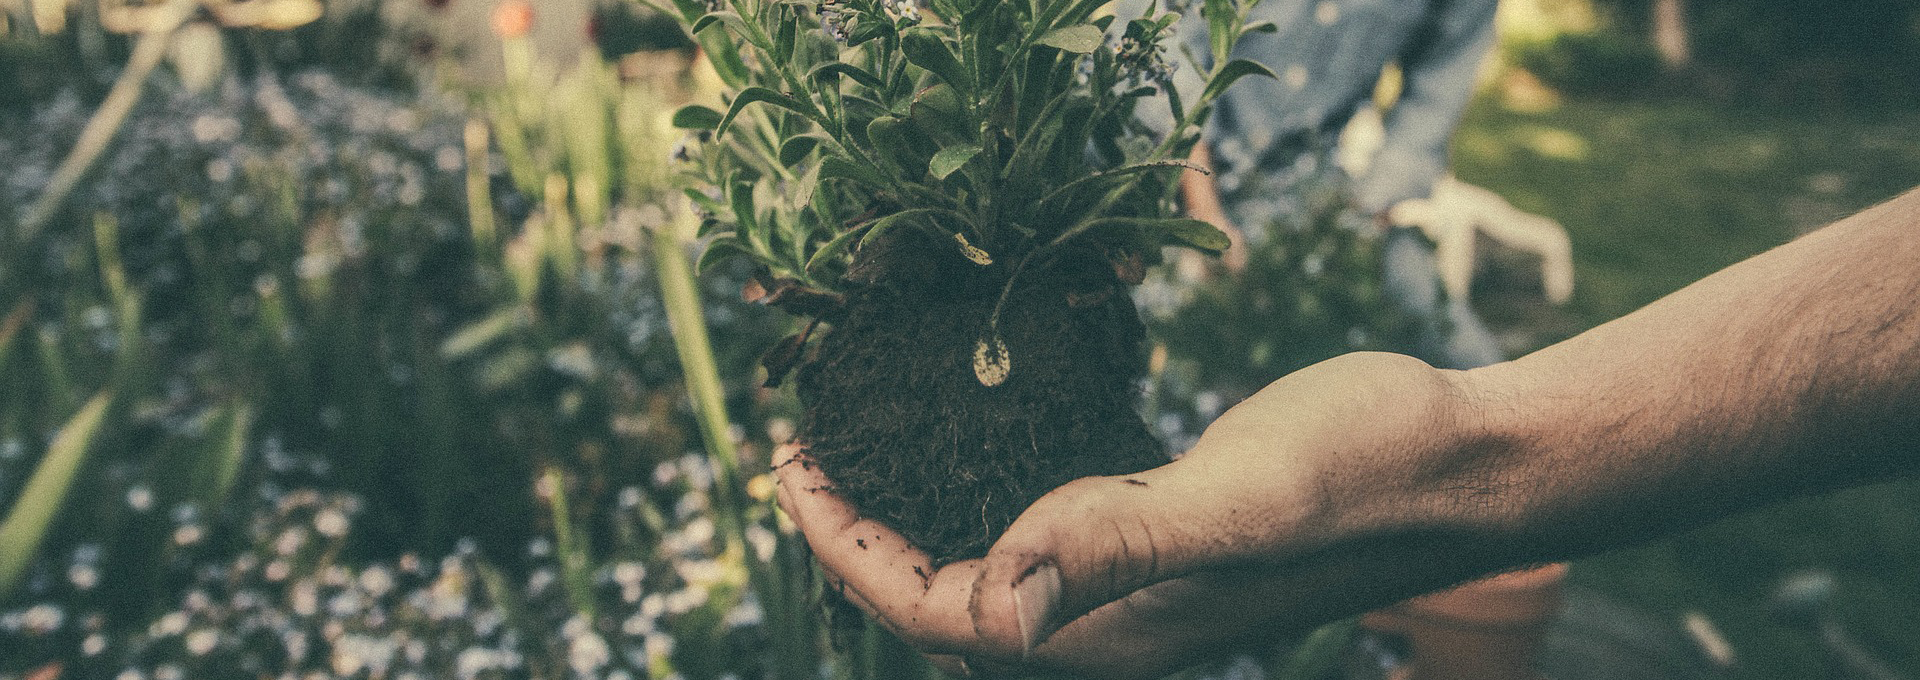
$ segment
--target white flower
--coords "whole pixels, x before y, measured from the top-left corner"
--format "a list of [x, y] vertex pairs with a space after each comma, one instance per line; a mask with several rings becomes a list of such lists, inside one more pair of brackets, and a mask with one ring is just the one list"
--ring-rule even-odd
[[68, 580], [77, 588], [81, 590], [90, 590], [98, 584], [100, 578], [98, 569], [90, 564], [76, 564], [68, 569]]
[[390, 571], [383, 566], [375, 565], [364, 570], [358, 580], [361, 589], [371, 596], [377, 598], [382, 597], [393, 589], [395, 585], [395, 581]]
[[777, 536], [771, 531], [757, 524], [746, 528], [746, 538], [748, 543], [753, 546], [756, 557], [763, 562], [772, 560], [777, 547]]
[[597, 633], [589, 632], [574, 638], [570, 644], [568, 662], [575, 673], [585, 676], [592, 676], [611, 660], [611, 652], [605, 641]]
[[332, 538], [337, 538], [345, 534], [349, 527], [349, 521], [343, 513], [336, 508], [328, 507], [316, 514], [313, 522], [316, 530], [323, 535]]
[[27, 632], [36, 636], [43, 636], [60, 629], [60, 625], [67, 621], [67, 613], [54, 605], [37, 605], [21, 614], [19, 621], [21, 628], [27, 628]]
[[204, 656], [213, 650], [219, 641], [218, 632], [212, 629], [203, 628], [195, 630], [187, 635], [184, 642], [188, 652], [195, 656]]
[[654, 619], [643, 614], [637, 613], [623, 621], [621, 630], [625, 635], [637, 637], [649, 634], [657, 631]]
[[296, 614], [303, 617], [311, 617], [317, 613], [319, 606], [317, 585], [312, 580], [304, 579], [295, 584], [290, 594], [291, 600], [291, 607]]
[[185, 631], [188, 621], [187, 613], [180, 611], [173, 611], [163, 616], [150, 625], [148, 633], [150, 637], [163, 637], [177, 635]]
[[306, 530], [302, 527], [289, 527], [281, 532], [274, 542], [274, 549], [277, 554], [284, 556], [292, 556], [304, 546], [307, 536]]

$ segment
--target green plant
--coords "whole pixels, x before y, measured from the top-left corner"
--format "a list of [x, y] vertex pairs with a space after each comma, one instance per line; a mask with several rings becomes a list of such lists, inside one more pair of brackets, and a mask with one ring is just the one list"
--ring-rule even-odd
[[[1205, 223], [1173, 216], [1164, 181], [1179, 169], [1211, 102], [1239, 77], [1272, 72], [1251, 61], [1227, 59], [1234, 38], [1247, 30], [1243, 3], [1212, 0], [1201, 5], [1213, 35], [1203, 91], [1191, 102], [1172, 90], [1165, 44], [1178, 13], [1151, 11], [1116, 28], [1114, 16], [1096, 16], [1106, 1], [1039, 2], [934, 1], [923, 14], [913, 2], [841, 0], [813, 3], [737, 0], [720, 7], [684, 0], [675, 4], [733, 94], [725, 112], [695, 104], [676, 113], [675, 125], [713, 132], [692, 166], [701, 183], [720, 188], [717, 197], [690, 190], [689, 197], [711, 216], [702, 231], [709, 241], [702, 265], [734, 255], [750, 258], [769, 272], [776, 286], [788, 281], [810, 292], [842, 292], [855, 255], [899, 227], [933, 233], [977, 265], [1014, 262], [1000, 303], [1029, 266], [1082, 239], [1111, 247], [1116, 263], [1155, 258], [1163, 243], [1216, 251], [1226, 246], [1226, 237]], [[1176, 127], [1161, 135], [1134, 120], [1136, 103], [1164, 91]], [[997, 306], [975, 372], [990, 383], [1008, 357], [991, 332], [999, 315]]]

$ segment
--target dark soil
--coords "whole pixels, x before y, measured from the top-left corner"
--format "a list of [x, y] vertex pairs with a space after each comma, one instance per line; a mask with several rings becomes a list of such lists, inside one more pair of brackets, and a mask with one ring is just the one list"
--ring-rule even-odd
[[849, 278], [869, 282], [857, 285], [797, 377], [797, 389], [806, 409], [800, 435], [837, 492], [865, 515], [899, 531], [939, 564], [982, 556], [1019, 513], [1046, 492], [1083, 476], [1127, 474], [1164, 464], [1168, 459], [1137, 413], [1138, 381], [1145, 371], [1144, 327], [1107, 257], [1089, 250], [1070, 251], [1029, 266], [1006, 303], [997, 326], [1010, 355], [1011, 372], [1004, 383], [990, 388], [977, 380], [973, 367], [975, 343], [988, 334], [988, 320], [1016, 258], [1004, 257], [985, 268], [961, 258], [953, 243], [901, 229], [901, 235], [864, 250]]

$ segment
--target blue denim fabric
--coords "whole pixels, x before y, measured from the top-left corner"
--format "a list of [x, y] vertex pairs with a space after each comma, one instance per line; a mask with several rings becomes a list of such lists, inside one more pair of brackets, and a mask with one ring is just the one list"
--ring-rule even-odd
[[[1342, 172], [1332, 162], [1338, 135], [1359, 107], [1370, 105], [1384, 66], [1397, 62], [1405, 76], [1401, 96], [1384, 118], [1384, 144], [1364, 176], [1350, 178], [1355, 208], [1376, 215], [1402, 200], [1426, 197], [1447, 168], [1447, 145], [1474, 90], [1481, 63], [1496, 42], [1493, 21], [1498, 0], [1266, 0], [1253, 8], [1250, 21], [1273, 23], [1274, 33], [1248, 33], [1237, 45], [1232, 57], [1252, 59], [1273, 68], [1279, 79], [1242, 78], [1218, 101], [1206, 131], [1218, 186], [1229, 216], [1255, 246], [1264, 241], [1267, 226], [1304, 213], [1303, 189]], [[1501, 359], [1492, 336], [1463, 300], [1446, 300], [1439, 288], [1431, 245], [1414, 230], [1393, 229], [1386, 240], [1385, 287], [1396, 303], [1421, 320], [1426, 331], [1417, 354], [1435, 365], [1468, 368]], [[1183, 47], [1198, 60], [1207, 59], [1206, 23], [1191, 6], [1178, 26]], [[1175, 73], [1174, 85], [1188, 102], [1205, 86], [1190, 69]], [[1145, 104], [1142, 119], [1163, 130], [1172, 122], [1164, 106]], [[1138, 16], [1151, 0], [1125, 0], [1115, 9], [1123, 19]]]
[[1386, 297], [1418, 323], [1416, 346], [1408, 349], [1410, 353], [1439, 368], [1464, 369], [1492, 364], [1504, 359], [1495, 337], [1464, 300], [1444, 297], [1437, 277], [1433, 247], [1418, 229], [1398, 227], [1389, 230], [1384, 243], [1382, 285]]

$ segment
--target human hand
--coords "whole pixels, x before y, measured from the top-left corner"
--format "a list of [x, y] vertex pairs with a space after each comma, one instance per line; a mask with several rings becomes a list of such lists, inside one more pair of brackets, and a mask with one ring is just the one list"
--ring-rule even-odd
[[1245, 637], [1283, 635], [1463, 580], [1498, 566], [1499, 551], [1479, 550], [1475, 538], [1497, 524], [1496, 504], [1463, 503], [1458, 471], [1477, 467], [1451, 454], [1472, 441], [1474, 416], [1454, 375], [1393, 354], [1357, 354], [1316, 365], [1277, 382], [1222, 416], [1184, 458], [1138, 474], [1080, 479], [1047, 494], [1022, 514], [984, 557], [938, 567], [894, 531], [855, 514], [796, 446], [779, 453], [780, 502], [808, 539], [829, 581], [858, 607], [948, 670], [966, 675], [1058, 670], [1105, 678], [1156, 677], [1233, 649]]

